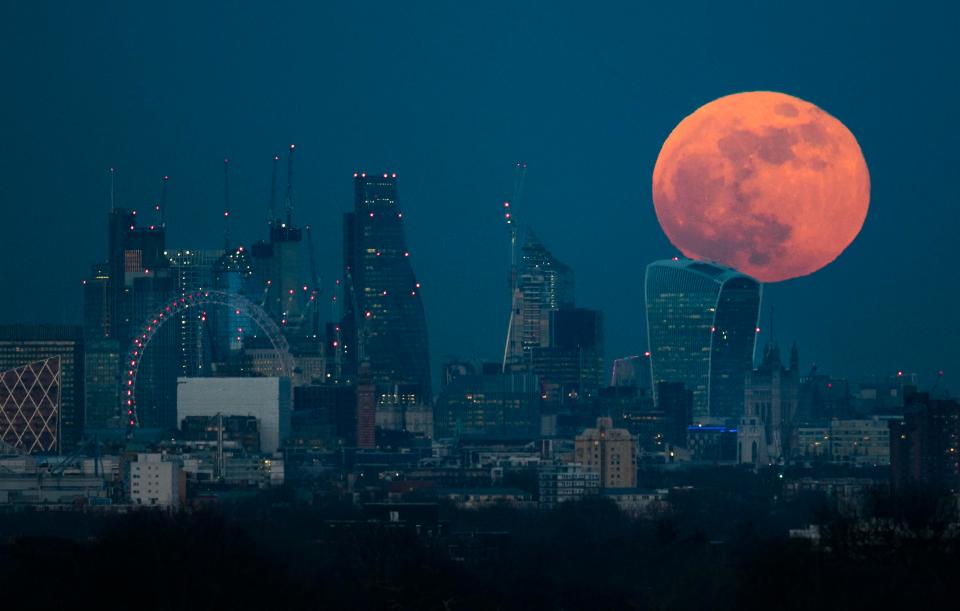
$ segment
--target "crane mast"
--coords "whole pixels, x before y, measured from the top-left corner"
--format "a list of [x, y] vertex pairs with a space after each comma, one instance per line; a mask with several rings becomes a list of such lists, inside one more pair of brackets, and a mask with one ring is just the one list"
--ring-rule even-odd
[[527, 165], [523, 162], [517, 162], [515, 168], [515, 176], [512, 201], [505, 201], [503, 205], [505, 222], [507, 226], [510, 240], [510, 260], [511, 264], [510, 275], [511, 308], [502, 364], [502, 371], [506, 372], [507, 366], [510, 359], [515, 330], [516, 319], [520, 305], [520, 298], [518, 272], [518, 239], [519, 227], [516, 221], [515, 210], [522, 197], [526, 177]]

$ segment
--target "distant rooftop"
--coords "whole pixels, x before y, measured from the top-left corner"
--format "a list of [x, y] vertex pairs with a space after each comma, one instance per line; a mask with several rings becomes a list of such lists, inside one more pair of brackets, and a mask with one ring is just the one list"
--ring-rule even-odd
[[666, 267], [683, 269], [695, 272], [701, 275], [720, 283], [724, 283], [731, 279], [738, 278], [746, 279], [754, 282], [758, 282], [753, 278], [732, 268], [713, 262], [701, 261], [692, 259], [675, 257], [671, 259], [666, 259], [653, 262], [647, 267]]

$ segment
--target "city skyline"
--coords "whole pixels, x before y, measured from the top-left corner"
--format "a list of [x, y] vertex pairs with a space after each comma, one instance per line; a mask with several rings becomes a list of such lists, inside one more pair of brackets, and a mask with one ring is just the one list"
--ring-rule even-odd
[[9, 0], [0, 3], [3, 144], [0, 148], [0, 262], [0, 592], [8, 608], [59, 608], [76, 599], [146, 609], [737, 609], [909, 609], [949, 600], [960, 551], [960, 332], [950, 321], [960, 294], [955, 267], [960, 181], [956, 181], [960, 4], [704, 2], [446, 2], [280, 3]]
[[[349, 175], [358, 170], [398, 172], [429, 324], [433, 376], [444, 354], [493, 359], [501, 353], [509, 260], [498, 207], [510, 194], [513, 164], [520, 159], [529, 164], [525, 198], [517, 213], [577, 275], [581, 304], [603, 310], [610, 330], [607, 359], [641, 353], [647, 336], [635, 310], [642, 301], [642, 272], [627, 283], [612, 261], [652, 261], [677, 254], [661, 233], [651, 206], [648, 177], [661, 142], [678, 120], [701, 104], [725, 93], [752, 88], [780, 89], [810, 99], [848, 123], [859, 138], [874, 178], [873, 207], [859, 238], [834, 264], [812, 276], [766, 288], [764, 310], [777, 306], [779, 337], [799, 340], [805, 372], [814, 361], [820, 370], [851, 377], [909, 369], [929, 385], [942, 369], [949, 384], [958, 357], [946, 347], [959, 341], [953, 327], [937, 325], [925, 311], [946, 311], [957, 290], [944, 285], [955, 222], [931, 222], [957, 197], [956, 187], [940, 179], [949, 175], [947, 140], [934, 136], [923, 162], [895, 151], [909, 144], [912, 132], [888, 121], [912, 99], [899, 91], [936, 79], [936, 64], [911, 61], [926, 53], [945, 54], [937, 36], [897, 53], [881, 45], [851, 7], [834, 9], [835, 19], [823, 25], [828, 47], [782, 74], [771, 69], [792, 56], [800, 27], [782, 41], [765, 36], [766, 57], [745, 55], [745, 41], [714, 46], [716, 61], [649, 27], [632, 37], [617, 25], [604, 42], [565, 53], [546, 37], [550, 31], [570, 32], [575, 25], [568, 12], [516, 7], [496, 49], [481, 34], [491, 23], [503, 24], [497, 10], [390, 8], [364, 23], [378, 33], [366, 47], [349, 42], [358, 17], [349, 10], [324, 8], [310, 14], [327, 36], [295, 36], [275, 50], [257, 43], [229, 60], [252, 66], [242, 73], [232, 70], [207, 84], [200, 75], [227, 60], [226, 52], [200, 36], [215, 18], [241, 30], [262, 14], [247, 8], [224, 15], [199, 7], [189, 21], [176, 20], [177, 10], [159, 17], [164, 27], [142, 31], [136, 8], [119, 6], [109, 13], [40, 6], [12, 9], [21, 17], [36, 14], [46, 26], [29, 72], [14, 68], [24, 96], [3, 102], [7, 115], [25, 116], [27, 103], [48, 119], [32, 128], [14, 124], [6, 154], [38, 161], [34, 170], [4, 176], [13, 211], [0, 242], [3, 257], [30, 259], [32, 266], [9, 269], [5, 278], [20, 289], [0, 305], [0, 317], [9, 322], [56, 323], [78, 321], [81, 301], [76, 286], [102, 254], [102, 212], [109, 207], [108, 166], [118, 167], [118, 204], [146, 211], [159, 196], [162, 175], [170, 175], [167, 243], [174, 248], [217, 248], [222, 242], [222, 159], [231, 158], [232, 237], [249, 242], [263, 234], [272, 156], [297, 142], [297, 219], [318, 231], [318, 261], [328, 290], [339, 266], [338, 218], [351, 202]], [[77, 108], [45, 113], [60, 87], [75, 90], [71, 69], [106, 66], [79, 95]], [[376, 101], [347, 105], [354, 93], [373, 92], [368, 82], [350, 75], [377, 73], [396, 91], [389, 106]], [[917, 118], [917, 130], [935, 133], [957, 92], [951, 89]], [[451, 42], [437, 25], [445, 25], [492, 54], [495, 71], [475, 52], [454, 47], [446, 58], [435, 53]], [[45, 245], [27, 237], [38, 226], [76, 256], [51, 258]], [[855, 48], [868, 49], [894, 67], [881, 77]], [[715, 42], [706, 15], [693, 14], [690, 33]], [[874, 16], [878, 28], [893, 29], [901, 16], [879, 7]], [[713, 15], [736, 32], [747, 32], [737, 21], [745, 9], [731, 7], [729, 14]], [[472, 122], [462, 106], [472, 95], [486, 108]], [[411, 93], [414, 85], [434, 88], [438, 96], [423, 103]], [[281, 13], [268, 19], [301, 34], [303, 26]], [[572, 75], [587, 83], [599, 97], [563, 85]], [[604, 176], [636, 176], [636, 185], [623, 190]], [[652, 79], [693, 84], [655, 90], [645, 85]], [[290, 67], [271, 90], [272, 67], [286, 61]], [[600, 16], [590, 13], [576, 27], [598, 28]], [[421, 34], [423, 48], [409, 45], [403, 31]], [[564, 120], [577, 104], [587, 121]], [[25, 33], [10, 31], [5, 45], [17, 45]], [[477, 323], [467, 330], [457, 323], [461, 312]], [[36, 299], [52, 290], [65, 294], [64, 300]], [[345, 48], [342, 61], [327, 60], [333, 48]], [[185, 88], [197, 94], [181, 101], [173, 92]], [[830, 56], [843, 57], [845, 68], [822, 61]], [[652, 9], [656, 18], [670, 17], [674, 9]], [[471, 227], [455, 237], [443, 226]], [[37, 265], [47, 271], [42, 280], [30, 277]], [[112, 55], [107, 40], [130, 53]], [[911, 274], [909, 292], [895, 281]], [[471, 283], [457, 280], [463, 269], [471, 271]], [[909, 213], [918, 200], [930, 211]], [[658, 64], [670, 52], [680, 53], [675, 61]], [[644, 8], [620, 8], [639, 18]], [[519, 67], [507, 57], [526, 57]], [[140, 87], [150, 96], [130, 97]], [[60, 51], [75, 48], [69, 61]], [[78, 44], [90, 36], [101, 43]], [[878, 286], [887, 298], [873, 298]]]

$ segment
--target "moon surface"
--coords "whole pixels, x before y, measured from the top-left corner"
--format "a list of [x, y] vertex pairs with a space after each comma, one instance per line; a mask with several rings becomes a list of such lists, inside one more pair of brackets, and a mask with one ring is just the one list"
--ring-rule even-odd
[[687, 257], [723, 263], [764, 282], [775, 282], [812, 274], [837, 258], [861, 231], [869, 205], [870, 183], [867, 166], [855, 137], [840, 121], [807, 101], [781, 93], [760, 91], [728, 95], [706, 104], [681, 121], [663, 144], [653, 172], [653, 199], [658, 219], [669, 240]]

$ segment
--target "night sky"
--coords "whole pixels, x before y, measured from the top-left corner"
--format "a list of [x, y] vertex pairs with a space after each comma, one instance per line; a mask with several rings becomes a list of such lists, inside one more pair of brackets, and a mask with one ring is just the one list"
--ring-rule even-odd
[[0, 5], [0, 138], [2, 322], [81, 322], [81, 282], [93, 262], [106, 258], [107, 167], [118, 167], [120, 205], [147, 212], [158, 197], [161, 176], [169, 173], [168, 247], [213, 249], [222, 245], [222, 158], [232, 159], [233, 238], [247, 244], [265, 236], [271, 156], [296, 142], [295, 222], [314, 226], [327, 293], [340, 265], [341, 214], [352, 206], [352, 172], [397, 172], [413, 262], [422, 284], [435, 371], [445, 355], [498, 359], [502, 353], [508, 310], [508, 244], [500, 206], [512, 188], [513, 164], [523, 159], [529, 166], [526, 195], [517, 215], [577, 276], [577, 304], [606, 312], [608, 358], [644, 350], [643, 271], [647, 262], [677, 254], [658, 227], [651, 200], [651, 172], [661, 144], [679, 120], [710, 99], [742, 90], [773, 89], [809, 100], [840, 119], [857, 136], [872, 176], [871, 208], [859, 237], [836, 262], [812, 276], [765, 287], [762, 340], [767, 337], [767, 308], [776, 306], [776, 334], [782, 344], [798, 339], [802, 365], [849, 377], [916, 370], [925, 386], [944, 368], [947, 384], [960, 379], [957, 246], [960, 224], [958, 176], [960, 13], [955, 3], [747, 3], [607, 2], [357, 3], [304, 7], [277, 3], [44, 3], [24, 0]]

